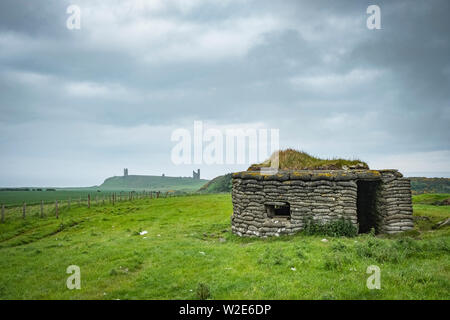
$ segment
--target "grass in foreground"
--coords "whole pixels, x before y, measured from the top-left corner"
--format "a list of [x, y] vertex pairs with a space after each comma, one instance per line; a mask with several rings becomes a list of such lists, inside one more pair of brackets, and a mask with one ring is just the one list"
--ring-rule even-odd
[[[14, 220], [0, 227], [0, 299], [198, 299], [198, 288], [208, 288], [211, 299], [450, 299], [450, 245], [449, 228], [431, 231], [432, 220], [405, 235], [390, 237], [359, 236], [355, 238], [327, 238], [329, 242], [321, 242], [322, 237], [301, 235], [268, 239], [240, 238], [230, 234], [231, 199], [229, 194], [140, 200], [88, 209], [78, 208], [61, 212], [61, 218]], [[415, 206], [415, 214], [435, 220], [442, 220], [450, 215], [450, 207], [425, 205]], [[67, 290], [66, 285], [66, 267], [77, 264], [81, 269], [81, 290]], [[366, 288], [367, 266], [376, 264], [381, 268], [381, 290], [370, 290]]]

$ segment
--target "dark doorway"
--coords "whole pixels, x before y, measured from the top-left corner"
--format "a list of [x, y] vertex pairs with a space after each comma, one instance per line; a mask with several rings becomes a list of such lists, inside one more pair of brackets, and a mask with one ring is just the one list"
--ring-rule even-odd
[[270, 218], [283, 218], [290, 219], [291, 216], [290, 205], [289, 203], [279, 202], [276, 202], [272, 203], [268, 203], [265, 205], [266, 209], [267, 215]]
[[376, 200], [377, 192], [380, 182], [378, 181], [357, 181], [357, 217], [359, 225], [359, 233], [365, 233], [370, 232], [371, 228], [375, 228], [376, 232], [377, 225]]

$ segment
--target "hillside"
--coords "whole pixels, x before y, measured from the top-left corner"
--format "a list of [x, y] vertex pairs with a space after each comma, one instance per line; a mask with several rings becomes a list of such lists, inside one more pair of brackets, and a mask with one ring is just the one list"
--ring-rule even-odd
[[128, 176], [118, 176], [107, 178], [100, 187], [100, 189], [107, 190], [137, 190], [142, 189], [156, 191], [167, 191], [171, 190], [176, 191], [196, 191], [209, 181], [201, 178], [197, 180], [189, 177], [175, 177], [155, 176], [133, 175]]
[[[109, 300], [150, 299], [199, 299], [198, 286], [208, 287], [211, 299], [449, 299], [449, 228], [433, 229], [434, 224], [449, 217], [450, 206], [435, 206], [420, 204], [414, 206], [415, 230], [403, 235], [376, 237], [366, 234], [354, 238], [328, 237], [325, 243], [322, 235], [310, 236], [301, 234], [268, 239], [242, 238], [232, 234], [230, 228], [231, 198], [229, 194], [216, 195], [202, 195], [153, 199], [147, 198], [102, 205], [93, 204], [92, 208], [73, 206], [71, 210], [61, 208], [59, 220], [50, 212], [42, 219], [30, 215], [24, 222], [19, 211], [0, 226], [0, 299], [102, 299]], [[366, 286], [368, 275], [366, 270], [369, 265], [382, 266], [382, 290], [368, 290]], [[65, 271], [73, 263], [81, 268], [81, 290], [68, 290], [66, 286], [68, 275]]]
[[413, 193], [417, 194], [424, 193], [450, 193], [450, 178], [436, 178], [414, 177], [408, 177], [411, 181], [411, 186]]
[[198, 192], [205, 193], [214, 193], [231, 192], [231, 185], [232, 173], [230, 173], [225, 175], [219, 176], [208, 182], [199, 189]]

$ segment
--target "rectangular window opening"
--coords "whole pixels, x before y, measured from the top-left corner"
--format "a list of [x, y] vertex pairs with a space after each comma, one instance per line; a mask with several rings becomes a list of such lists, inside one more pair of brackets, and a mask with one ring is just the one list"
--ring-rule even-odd
[[267, 215], [270, 218], [282, 218], [289, 219], [291, 218], [291, 214], [290, 205], [289, 203], [280, 202], [277, 202], [273, 203], [269, 203], [265, 204]]

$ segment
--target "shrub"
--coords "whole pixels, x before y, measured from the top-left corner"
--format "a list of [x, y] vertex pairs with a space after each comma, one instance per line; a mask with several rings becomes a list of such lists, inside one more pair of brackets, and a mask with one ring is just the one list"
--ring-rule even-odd
[[266, 248], [265, 252], [259, 257], [258, 262], [259, 264], [274, 265], [282, 265], [286, 262], [286, 258], [282, 252], [278, 251], [274, 252], [267, 248]]
[[340, 254], [335, 254], [329, 254], [325, 256], [324, 264], [324, 268], [327, 270], [342, 270], [345, 265], [351, 262], [351, 258], [350, 260], [346, 255]]
[[199, 283], [197, 287], [197, 292], [196, 290], [197, 296], [197, 298], [201, 300], [205, 300], [211, 297], [210, 289], [209, 288], [206, 284], [202, 283]]
[[332, 243], [331, 248], [331, 250], [336, 252], [345, 251], [347, 250], [347, 246], [343, 243], [339, 241], [338, 241], [334, 243]]
[[301, 259], [306, 259], [306, 256], [299, 248], [296, 253], [298, 258]]
[[355, 237], [357, 234], [357, 230], [356, 226], [354, 226], [352, 222], [343, 218], [333, 221], [326, 223], [321, 223], [309, 218], [304, 223], [305, 226], [303, 230], [304, 234], [311, 235], [316, 235], [333, 236], [335, 237], [340, 236]]
[[114, 269], [111, 269], [109, 274], [112, 276], [114, 276], [118, 274], [117, 270], [113, 268]]
[[411, 257], [415, 255], [420, 254], [423, 250], [422, 246], [417, 242], [409, 238], [401, 239], [395, 240], [397, 241], [382, 240], [374, 238], [369, 238], [369, 240], [365, 242], [359, 243], [356, 246], [356, 252], [358, 256], [362, 257], [375, 259], [378, 262], [399, 262], [403, 260]]

